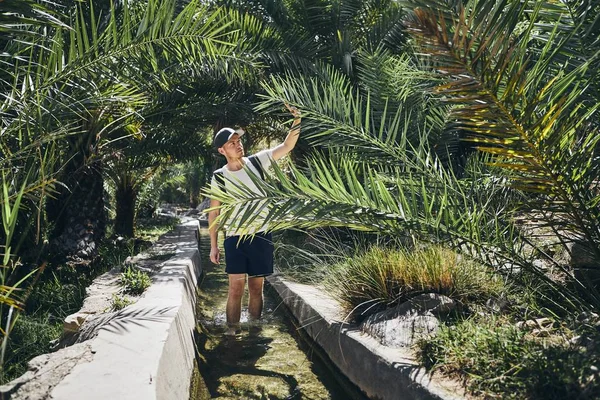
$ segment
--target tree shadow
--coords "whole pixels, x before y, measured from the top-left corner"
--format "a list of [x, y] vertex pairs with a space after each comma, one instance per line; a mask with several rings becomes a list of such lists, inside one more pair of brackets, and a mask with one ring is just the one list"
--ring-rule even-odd
[[79, 343], [93, 338], [97, 336], [101, 330], [105, 330], [109, 332], [121, 335], [127, 334], [133, 326], [142, 327], [146, 327], [148, 322], [164, 322], [172, 319], [176, 308], [172, 306], [160, 308], [152, 307], [136, 309], [134, 308], [128, 308], [115, 312], [107, 313], [88, 319], [79, 332], [73, 343]]

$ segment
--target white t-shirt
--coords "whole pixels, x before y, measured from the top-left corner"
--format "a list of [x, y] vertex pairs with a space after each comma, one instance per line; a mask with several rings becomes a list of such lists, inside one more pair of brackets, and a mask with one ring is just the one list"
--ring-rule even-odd
[[[228, 170], [227, 165], [213, 172], [211, 183], [211, 189], [217, 190], [220, 184], [215, 175], [220, 173], [223, 177], [223, 182], [227, 193], [232, 193], [240, 192], [240, 185], [250, 191], [258, 195], [262, 193], [247, 173], [250, 172], [260, 179], [261, 175], [247, 156], [242, 158], [245, 167], [237, 171]], [[251, 225], [242, 224], [236, 219], [232, 221], [227, 220], [221, 225], [225, 230], [226, 236], [234, 236], [244, 234], [250, 234], [262, 232], [268, 229], [268, 225], [264, 223], [264, 219], [268, 211], [265, 207], [261, 212], [261, 215], [254, 220]], [[268, 149], [259, 152], [250, 157], [256, 157], [263, 169], [263, 174], [267, 172], [273, 162], [272, 155], [274, 150]], [[245, 214], [243, 209], [240, 214], [241, 205], [238, 205], [235, 214], [240, 215]]]

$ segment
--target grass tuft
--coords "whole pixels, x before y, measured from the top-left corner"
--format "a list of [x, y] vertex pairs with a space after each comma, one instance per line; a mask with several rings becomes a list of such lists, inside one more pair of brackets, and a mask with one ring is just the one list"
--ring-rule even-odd
[[11, 332], [7, 350], [7, 356], [1, 374], [1, 381], [4, 383], [9, 381], [18, 377], [27, 371], [27, 362], [33, 357], [51, 351], [51, 341], [59, 338], [62, 332], [63, 326], [62, 322], [44, 315], [37, 316], [32, 316], [21, 314], [18, 318]]
[[364, 310], [365, 306], [376, 304], [387, 306], [392, 306], [422, 293], [437, 293], [446, 295], [461, 302], [482, 302], [503, 291], [503, 281], [483, 266], [462, 257], [450, 250], [439, 246], [433, 246], [423, 249], [410, 250], [400, 249], [390, 249], [382, 247], [372, 247], [364, 253], [356, 255], [330, 267], [325, 278], [324, 285], [350, 310]]
[[152, 282], [150, 277], [147, 273], [140, 270], [134, 267], [126, 266], [120, 276], [120, 283], [124, 288], [126, 293], [134, 295], [140, 295], [150, 286]]
[[118, 311], [134, 303], [135, 302], [131, 299], [125, 296], [121, 296], [114, 293], [111, 299], [111, 303], [110, 310], [113, 311]]

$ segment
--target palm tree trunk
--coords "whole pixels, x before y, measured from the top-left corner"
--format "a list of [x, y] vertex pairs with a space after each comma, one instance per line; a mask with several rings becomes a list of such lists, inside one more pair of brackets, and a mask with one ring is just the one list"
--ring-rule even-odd
[[204, 165], [202, 164], [200, 160], [195, 160], [189, 163], [190, 167], [186, 176], [188, 193], [189, 195], [189, 207], [194, 209], [199, 205], [200, 192], [202, 184], [201, 179]]
[[190, 208], [195, 209], [199, 204], [199, 198], [200, 196], [199, 189], [190, 193], [190, 195], [189, 204]]
[[135, 205], [137, 198], [137, 192], [127, 179], [118, 185], [115, 196], [116, 202], [115, 233], [127, 237], [133, 237], [135, 232], [134, 222], [135, 218]]
[[48, 202], [48, 218], [55, 223], [54, 237], [51, 241], [51, 250], [55, 256], [64, 257], [74, 262], [86, 264], [93, 260], [98, 254], [98, 247], [105, 234], [106, 224], [106, 218], [104, 208], [103, 183], [102, 169], [99, 161], [76, 169], [74, 163], [67, 167], [63, 181], [67, 187], [61, 189], [55, 199]]

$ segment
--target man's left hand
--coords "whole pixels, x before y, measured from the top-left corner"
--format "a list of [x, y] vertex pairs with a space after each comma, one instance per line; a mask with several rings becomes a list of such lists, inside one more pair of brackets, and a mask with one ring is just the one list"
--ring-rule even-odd
[[293, 115], [295, 119], [299, 119], [301, 116], [301, 114], [299, 110], [295, 107], [290, 105], [286, 102], [287, 103], [284, 103], [289, 112]]

